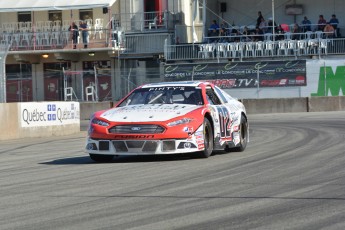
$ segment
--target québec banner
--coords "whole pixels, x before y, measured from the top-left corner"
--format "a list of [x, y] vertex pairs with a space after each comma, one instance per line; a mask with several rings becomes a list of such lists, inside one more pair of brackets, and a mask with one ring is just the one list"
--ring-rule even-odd
[[179, 65], [166, 65], [164, 69], [165, 81], [188, 81], [192, 80], [207, 81], [211, 82], [219, 87], [224, 89], [237, 88], [273, 87], [285, 87], [306, 86], [307, 82], [306, 75], [306, 60], [296, 60], [292, 61], [271, 61], [249, 62], [216, 63], [181, 64]]

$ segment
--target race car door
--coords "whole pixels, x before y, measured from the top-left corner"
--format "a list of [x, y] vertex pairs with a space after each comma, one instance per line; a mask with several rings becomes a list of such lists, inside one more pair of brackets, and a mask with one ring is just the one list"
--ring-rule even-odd
[[215, 141], [215, 145], [219, 147], [223, 146], [226, 142], [232, 141], [233, 139], [231, 131], [232, 120], [232, 113], [229, 108], [226, 104], [227, 102], [226, 98], [222, 95], [218, 96], [218, 95], [214, 90], [213, 88], [207, 86], [206, 91], [206, 97], [212, 109], [211, 110], [213, 113], [214, 131]]

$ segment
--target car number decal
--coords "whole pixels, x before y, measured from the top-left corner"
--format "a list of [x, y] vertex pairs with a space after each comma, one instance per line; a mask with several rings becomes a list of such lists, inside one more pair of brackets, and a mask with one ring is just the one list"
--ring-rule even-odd
[[223, 106], [219, 107], [217, 107], [218, 112], [219, 116], [220, 130], [220, 137], [223, 138], [230, 138], [231, 136], [231, 132], [230, 134], [231, 128], [232, 120], [230, 116], [230, 114], [227, 108]]

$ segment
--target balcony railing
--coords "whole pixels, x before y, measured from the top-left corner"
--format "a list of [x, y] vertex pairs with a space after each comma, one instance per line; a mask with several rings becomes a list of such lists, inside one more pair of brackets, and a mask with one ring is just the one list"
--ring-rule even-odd
[[[68, 30], [64, 31], [49, 31], [27, 32], [19, 32], [21, 31], [11, 33], [5, 32], [0, 33], [0, 44], [6, 45], [10, 45], [10, 51], [40, 50], [63, 49], [73, 49], [72, 32]], [[112, 46], [112, 40], [114, 39], [113, 32], [107, 29], [100, 29], [96, 31], [93, 30], [89, 32], [88, 41], [88, 48], [103, 48]], [[77, 48], [83, 48], [82, 34], [80, 33], [77, 40]]]
[[292, 58], [296, 59], [301, 58], [308, 58], [312, 56], [316, 56], [320, 58], [321, 56], [345, 54], [345, 38], [312, 38], [310, 39], [301, 39], [295, 40], [289, 39], [285, 39], [274, 41], [270, 40], [258, 41], [245, 41], [237, 40], [229, 42], [222, 42], [222, 41], [210, 43], [178, 44], [170, 45], [166, 43], [164, 56], [167, 61], [188, 60], [212, 60], [229, 59], [241, 61], [244, 59], [263, 58], [261, 57], [270, 58]]
[[159, 10], [154, 12], [143, 12], [131, 13], [113, 14], [114, 21], [113, 28], [120, 27], [122, 31], [131, 32], [147, 32], [161, 30], [169, 30], [173, 29], [172, 23], [174, 15], [168, 11], [160, 12]]

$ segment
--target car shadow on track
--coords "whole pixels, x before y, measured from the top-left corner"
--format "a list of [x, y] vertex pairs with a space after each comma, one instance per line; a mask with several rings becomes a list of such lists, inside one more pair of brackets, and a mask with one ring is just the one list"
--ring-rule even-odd
[[68, 165], [91, 164], [98, 164], [121, 163], [133, 163], [152, 162], [173, 161], [177, 161], [196, 160], [199, 158], [191, 154], [177, 154], [175, 155], [166, 155], [144, 156], [122, 156], [114, 157], [112, 161], [106, 162], [96, 162], [92, 160], [89, 156], [83, 156], [77, 157], [63, 158], [52, 160], [53, 161], [42, 162], [39, 164], [52, 165]]

